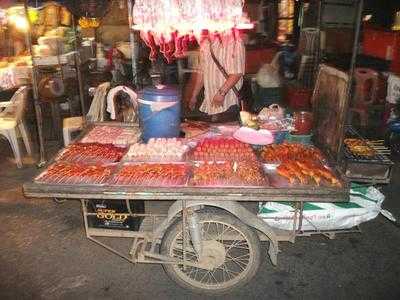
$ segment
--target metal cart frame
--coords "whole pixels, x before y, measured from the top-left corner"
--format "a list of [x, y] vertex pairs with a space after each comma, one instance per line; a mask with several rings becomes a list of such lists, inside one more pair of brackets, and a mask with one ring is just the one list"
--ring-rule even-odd
[[[203, 240], [200, 232], [203, 228], [199, 224], [197, 216], [210, 207], [219, 209], [218, 214], [228, 213], [256, 235], [258, 244], [260, 240], [269, 242], [268, 254], [273, 265], [277, 264], [279, 249], [279, 242], [285, 241], [294, 243], [297, 236], [319, 233], [333, 238], [336, 232], [311, 231], [304, 232], [302, 228], [304, 203], [309, 201], [322, 202], [348, 202], [350, 187], [339, 170], [335, 170], [342, 183], [342, 187], [327, 187], [323, 186], [287, 187], [278, 188], [274, 187], [236, 187], [212, 188], [183, 186], [179, 187], [146, 187], [136, 186], [48, 184], [33, 182], [26, 183], [23, 187], [25, 196], [30, 197], [75, 200], [80, 200], [86, 235], [88, 239], [132, 263], [157, 263], [166, 266], [178, 266], [197, 268], [205, 268], [200, 261], [196, 262], [187, 260], [187, 245], [201, 245], [208, 242]], [[137, 231], [97, 228], [90, 226], [89, 218], [94, 217], [97, 213], [88, 211], [88, 205], [91, 199], [115, 201], [125, 201], [128, 211], [127, 216], [144, 218], [141, 228]], [[240, 202], [289, 201], [295, 202], [292, 230], [279, 230], [268, 225], [265, 221], [243, 206]], [[182, 220], [182, 228], [194, 228], [189, 235], [183, 234], [182, 242], [182, 259], [160, 253], [159, 250], [162, 246], [162, 240], [167, 235], [167, 231], [179, 220]], [[175, 201], [169, 208], [167, 214], [136, 213], [131, 210], [130, 201]], [[121, 238], [130, 239], [130, 246], [125, 253], [105, 243], [103, 238]], [[103, 122], [89, 125], [80, 136], [79, 140], [95, 125], [102, 125], [127, 126], [122, 124]], [[151, 224], [150, 230], [145, 228], [146, 222]], [[235, 236], [230, 239], [241, 239]], [[201, 238], [196, 240], [196, 236]]]
[[[270, 242], [268, 253], [272, 263], [276, 266], [279, 249], [279, 242], [283, 241], [294, 242], [296, 236], [311, 234], [302, 231], [302, 224], [304, 203], [309, 201], [322, 202], [347, 202], [349, 195], [349, 187], [347, 186], [342, 189], [321, 187], [307, 188], [209, 188], [186, 187], [172, 188], [161, 187], [157, 188], [135, 187], [96, 186], [52, 185], [34, 183], [28, 183], [23, 186], [26, 197], [73, 199], [80, 200], [87, 238], [116, 254], [133, 263], [177, 263], [169, 257], [164, 257], [155, 252], [157, 245], [160, 241], [165, 231], [177, 217], [182, 216], [184, 221], [187, 215], [206, 206], [217, 207], [230, 213], [250, 227], [256, 229], [261, 240]], [[156, 218], [166, 218], [153, 231], [137, 232], [109, 229], [91, 228], [88, 224], [88, 217], [96, 214], [87, 211], [87, 205], [90, 199], [125, 200], [129, 209], [129, 200], [140, 200], [175, 201], [168, 211], [168, 215], [137, 214], [130, 212], [130, 216], [153, 218], [152, 224], [156, 224]], [[259, 217], [242, 206], [239, 202], [287, 201], [289, 199], [297, 204], [293, 218], [293, 230], [289, 231], [276, 229], [268, 225]], [[132, 245], [129, 251], [130, 256], [121, 253], [100, 241], [95, 237], [109, 237], [132, 238]], [[332, 237], [333, 232], [314, 231], [314, 233], [326, 234]]]

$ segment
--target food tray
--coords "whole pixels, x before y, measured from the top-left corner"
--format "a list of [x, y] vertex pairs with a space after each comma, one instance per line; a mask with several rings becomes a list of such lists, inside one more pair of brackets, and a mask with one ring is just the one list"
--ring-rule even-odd
[[111, 163], [120, 161], [125, 154], [128, 148], [123, 147], [119, 147], [111, 144], [91, 143], [75, 143], [70, 145], [60, 152], [57, 156], [55, 160], [60, 161], [75, 163], [81, 162], [86, 163]]
[[283, 143], [285, 144], [272, 145], [268, 145], [263, 147], [260, 153], [261, 160], [265, 163], [278, 164], [283, 161], [288, 160], [300, 160], [304, 159], [321, 162], [326, 162], [326, 161], [322, 153], [319, 149], [315, 147], [310, 145], [306, 145], [295, 143]]
[[102, 185], [106, 183], [109, 177], [113, 172], [115, 168], [115, 164], [103, 165], [91, 165], [79, 164], [64, 162], [56, 162], [51, 165], [43, 172], [37, 176], [34, 180], [36, 183], [53, 184], [63, 184], [67, 185], [71, 184], [82, 185]]
[[[136, 143], [130, 146], [122, 161], [127, 162], [160, 162], [164, 163], [173, 162], [186, 162], [190, 148], [189, 141], [182, 139], [178, 139], [174, 138], [172, 139], [155, 139], [158, 140], [164, 140], [163, 144], [152, 145], [150, 140], [147, 144], [145, 143]], [[139, 155], [139, 153], [151, 153], [151, 155]], [[170, 151], [175, 147], [176, 151]], [[135, 147], [135, 150], [132, 148]]]
[[203, 187], [255, 187], [268, 186], [268, 181], [262, 171], [260, 164], [256, 161], [243, 161], [239, 162], [223, 161], [204, 161], [200, 162], [194, 162], [193, 167], [193, 173], [189, 183], [190, 186]]
[[124, 163], [108, 182], [110, 185], [127, 186], [165, 187], [186, 186], [187, 184], [190, 173], [190, 165], [185, 163]]
[[164, 157], [158, 156], [134, 156], [136, 157], [129, 156], [125, 154], [121, 161], [125, 163], [130, 163], [128, 162], [135, 163], [141, 163], [139, 162], [146, 163], [182, 163], [187, 161], [188, 159], [188, 155], [186, 152], [182, 157], [178, 158], [179, 157], [169, 156], [162, 156]]
[[[286, 168], [279, 169], [285, 164], [263, 164], [263, 171], [268, 176], [271, 186], [279, 188], [292, 187], [334, 187], [341, 188], [346, 184], [340, 180], [341, 176], [332, 168], [324, 164], [316, 163], [314, 167], [315, 169], [311, 168], [311, 173], [309, 168], [302, 168], [294, 163], [295, 168], [295, 172], [291, 172]], [[316, 170], [319, 169], [325, 173], [325, 176]], [[299, 163], [304, 163], [304, 161]], [[289, 162], [293, 163], [294, 161]]]
[[96, 125], [86, 133], [80, 141], [82, 143], [96, 143], [107, 144], [122, 145], [124, 146], [135, 143], [139, 141], [141, 136], [139, 127], [127, 127], [107, 125]]
[[257, 160], [256, 156], [250, 145], [240, 142], [233, 138], [229, 137], [213, 137], [209, 138], [206, 138], [198, 142], [197, 146], [191, 151], [189, 156], [192, 161], [232, 161]]

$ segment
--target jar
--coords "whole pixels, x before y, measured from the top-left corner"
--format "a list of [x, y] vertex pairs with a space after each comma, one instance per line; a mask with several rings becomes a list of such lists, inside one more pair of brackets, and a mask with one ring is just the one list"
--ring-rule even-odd
[[313, 124], [313, 116], [311, 112], [304, 111], [294, 112], [294, 132], [291, 134], [300, 135], [309, 135], [311, 132]]

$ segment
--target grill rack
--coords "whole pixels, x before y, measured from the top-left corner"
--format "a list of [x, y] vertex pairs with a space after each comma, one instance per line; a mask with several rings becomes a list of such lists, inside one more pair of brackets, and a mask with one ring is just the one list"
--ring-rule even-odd
[[[344, 145], [344, 154], [345, 158], [354, 162], [367, 163], [375, 163], [392, 165], [393, 163], [390, 159], [388, 155], [378, 153], [373, 156], [369, 156], [357, 155], [351, 152], [347, 146], [348, 145]], [[376, 151], [379, 151], [373, 148], [375, 147], [369, 145], [368, 140], [364, 139], [361, 135], [350, 126], [346, 126], [346, 138], [356, 138], [362, 140], [367, 146]]]

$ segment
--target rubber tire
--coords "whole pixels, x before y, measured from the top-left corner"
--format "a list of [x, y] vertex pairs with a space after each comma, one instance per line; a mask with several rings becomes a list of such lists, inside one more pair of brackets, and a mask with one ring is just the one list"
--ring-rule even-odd
[[[253, 247], [252, 260], [250, 263], [250, 267], [246, 274], [239, 282], [232, 286], [221, 289], [206, 289], [194, 286], [183, 279], [175, 271], [173, 265], [169, 264], [163, 264], [164, 271], [172, 280], [180, 286], [195, 293], [204, 295], [217, 296], [231, 292], [240, 288], [250, 282], [256, 274], [261, 263], [261, 245], [258, 236], [254, 230], [242, 222], [238, 218], [226, 213], [206, 213], [199, 212], [199, 221], [212, 220], [219, 221], [230, 224], [240, 229]], [[161, 242], [160, 254], [169, 256], [169, 249], [176, 235], [182, 231], [182, 219], [180, 218], [174, 222], [166, 231]]]

